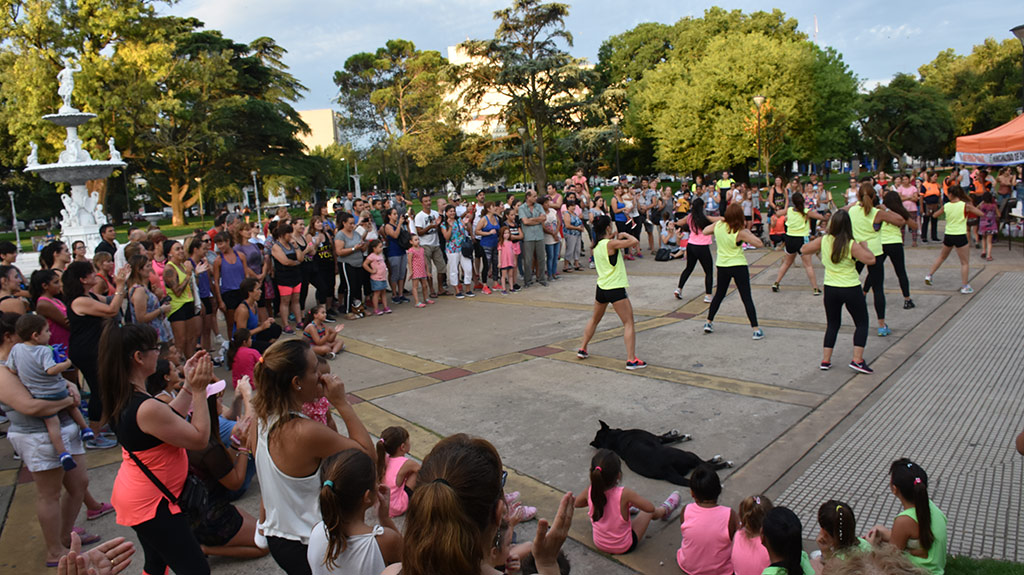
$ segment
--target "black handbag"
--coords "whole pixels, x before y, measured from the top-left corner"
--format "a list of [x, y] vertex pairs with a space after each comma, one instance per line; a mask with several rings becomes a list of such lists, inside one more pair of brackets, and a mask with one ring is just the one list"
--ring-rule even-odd
[[133, 452], [122, 445], [132, 459], [149, 479], [164, 495], [170, 502], [176, 505], [193, 520], [201, 519], [209, 506], [209, 494], [205, 483], [190, 472], [187, 476], [181, 492], [178, 496], [174, 496], [164, 483], [157, 478], [148, 468]]

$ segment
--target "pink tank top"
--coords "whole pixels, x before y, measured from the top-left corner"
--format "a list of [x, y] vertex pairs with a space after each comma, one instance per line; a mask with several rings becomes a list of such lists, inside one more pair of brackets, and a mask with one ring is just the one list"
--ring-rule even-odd
[[760, 535], [748, 537], [745, 529], [739, 529], [734, 537], [731, 555], [733, 568], [736, 575], [760, 575], [771, 563], [767, 550], [761, 542]]
[[703, 230], [698, 228], [694, 225], [692, 215], [687, 217], [687, 222], [690, 232], [688, 240], [688, 244], [697, 245], [711, 245], [713, 237], [714, 236], [702, 234]]
[[594, 544], [599, 550], [613, 554], [620, 554], [626, 552], [632, 544], [632, 530], [631, 523], [623, 518], [621, 508], [621, 495], [624, 487], [618, 486], [605, 491], [607, 501], [600, 520], [595, 522], [593, 518], [593, 504], [588, 490], [588, 501], [589, 507], [588, 514], [591, 518]]
[[386, 461], [385, 482], [390, 491], [389, 516], [394, 517], [401, 515], [407, 511], [409, 502], [409, 496], [405, 489], [405, 480], [401, 485], [397, 485], [396, 483], [400, 469], [408, 459], [407, 457], [394, 457], [386, 456]]
[[677, 564], [687, 575], [729, 575], [734, 572], [731, 560], [732, 544], [729, 535], [729, 523], [731, 508], [724, 506], [717, 506], [709, 508], [702, 507], [695, 503], [686, 505], [684, 513], [684, 521], [681, 526], [682, 543], [677, 552]]
[[[68, 329], [50, 319], [47, 319], [48, 324], [51, 332], [50, 345], [62, 344], [67, 347], [70, 340], [70, 333]], [[67, 318], [66, 306], [62, 301], [46, 296], [40, 296], [38, 300], [45, 300], [53, 305]]]

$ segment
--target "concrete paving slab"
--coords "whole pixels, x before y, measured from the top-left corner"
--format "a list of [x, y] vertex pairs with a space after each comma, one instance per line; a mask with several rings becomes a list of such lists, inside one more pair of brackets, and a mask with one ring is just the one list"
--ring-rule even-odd
[[397, 367], [388, 364], [351, 353], [342, 352], [336, 359], [330, 361], [332, 372], [339, 375], [345, 384], [346, 391], [352, 392], [409, 378], [415, 376], [415, 372]]
[[[467, 432], [492, 440], [508, 465], [560, 490], [577, 492], [587, 485], [586, 471], [594, 451], [589, 445], [602, 419], [614, 427], [638, 427], [658, 432], [674, 428], [693, 435], [694, 440], [682, 446], [706, 458], [718, 454], [740, 463], [807, 412], [807, 408], [648, 379], [640, 372], [627, 376], [585, 366], [577, 366], [546, 359], [536, 360], [380, 399], [374, 402], [398, 416], [418, 422], [440, 434]], [[674, 488], [666, 482], [647, 479], [625, 470], [623, 482], [651, 499], [662, 498]], [[512, 434], [506, 426], [509, 417], [517, 423]], [[458, 396], [461, 400], [453, 406], [450, 398]]]

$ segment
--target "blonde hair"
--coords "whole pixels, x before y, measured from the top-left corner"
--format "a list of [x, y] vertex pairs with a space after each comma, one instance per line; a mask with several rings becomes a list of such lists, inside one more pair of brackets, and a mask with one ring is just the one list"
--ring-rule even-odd
[[903, 552], [889, 544], [883, 544], [867, 552], [854, 552], [846, 554], [842, 557], [835, 556], [823, 566], [822, 575], [919, 575], [923, 572], [908, 560]]

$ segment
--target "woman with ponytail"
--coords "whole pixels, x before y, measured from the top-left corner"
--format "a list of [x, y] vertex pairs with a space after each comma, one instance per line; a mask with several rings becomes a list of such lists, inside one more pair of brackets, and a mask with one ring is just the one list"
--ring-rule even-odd
[[[406, 518], [402, 563], [389, 566], [382, 575], [435, 575], [441, 573], [449, 575], [498, 575], [498, 571], [484, 562], [495, 543], [501, 522], [507, 511], [503, 490], [507, 474], [503, 471], [501, 458], [492, 444], [483, 439], [457, 434], [441, 440], [424, 459]], [[568, 533], [572, 518], [572, 492], [562, 497], [557, 517], [550, 528], [547, 519], [539, 520], [533, 550], [538, 575], [556, 575], [560, 573], [556, 557]]]
[[[862, 182], [858, 192], [858, 203], [845, 207], [851, 219], [854, 237], [857, 242], [866, 242], [867, 246], [875, 257], [875, 263], [867, 266], [868, 270], [864, 285], [864, 292], [873, 291], [874, 297], [874, 306], [878, 322], [878, 335], [884, 338], [892, 333], [885, 320], [886, 304], [884, 290], [884, 262], [885, 258], [880, 231], [884, 221], [898, 227], [905, 223], [904, 218], [895, 213], [875, 208], [876, 192], [870, 182]], [[858, 261], [856, 268], [858, 273], [867, 265]]]
[[[307, 560], [313, 575], [378, 575], [389, 565], [402, 560], [402, 538], [397, 527], [389, 515], [389, 497], [383, 485], [378, 485], [373, 459], [360, 449], [351, 448], [340, 452], [325, 459], [318, 478], [320, 482], [319, 503], [322, 520], [314, 526], [309, 536]], [[378, 502], [377, 524], [371, 527], [365, 523], [365, 513]]]
[[376, 445], [377, 461], [377, 478], [380, 483], [388, 488], [390, 516], [395, 517], [405, 513], [409, 505], [409, 499], [416, 485], [417, 477], [421, 465], [407, 456], [411, 447], [408, 430], [399, 426], [392, 426], [385, 429]]
[[886, 541], [904, 552], [908, 559], [918, 567], [934, 575], [943, 575], [945, 566], [947, 546], [947, 520], [945, 515], [930, 499], [928, 493], [928, 476], [922, 468], [908, 459], [903, 458], [893, 462], [890, 468], [890, 489], [902, 505], [903, 511], [898, 514], [891, 529], [881, 525], [876, 526], [869, 531], [867, 538], [874, 546]]
[[785, 507], [775, 507], [769, 511], [765, 517], [762, 529], [762, 541], [768, 552], [771, 562], [770, 566], [763, 571], [763, 575], [814, 575], [814, 571], [810, 563], [809, 556], [802, 550], [802, 526], [800, 521], [793, 511]]
[[980, 217], [984, 215], [982, 211], [972, 205], [967, 192], [957, 185], [950, 185], [947, 194], [949, 201], [933, 214], [934, 219], [945, 215], [946, 225], [944, 231], [943, 244], [940, 252], [925, 278], [926, 285], [932, 285], [932, 277], [954, 249], [960, 261], [960, 267], [962, 286], [960, 290], [960, 294], [971, 294], [974, 290], [969, 284], [969, 243], [967, 233], [967, 222], [968, 216]]
[[[254, 452], [265, 514], [261, 527], [267, 537], [270, 553], [281, 568], [290, 575], [311, 573], [307, 555], [307, 544], [312, 528], [320, 519], [319, 507], [309, 503], [317, 500], [323, 486], [319, 475], [324, 459], [346, 449], [357, 449], [372, 457], [374, 453], [372, 439], [347, 399], [344, 384], [336, 375], [318, 373], [318, 359], [307, 341], [287, 338], [270, 346], [254, 369], [256, 395], [252, 399], [258, 425]], [[345, 423], [349, 438], [302, 414], [302, 405], [316, 400], [325, 395]]]
[[801, 256], [801, 261], [811, 285], [813, 295], [821, 295], [821, 291], [818, 287], [810, 253], [802, 253], [801, 248], [810, 241], [811, 231], [811, 220], [826, 221], [828, 218], [815, 211], [806, 210], [803, 195], [798, 192], [793, 194], [791, 201], [792, 205], [787, 209], [785, 217], [786, 234], [784, 240], [785, 256], [778, 273], [776, 280], [772, 285], [772, 292], [779, 292], [780, 283], [788, 270], [794, 262], [798, 254]]
[[[651, 521], [655, 519], [667, 520], [680, 504], [680, 493], [674, 490], [661, 505], [657, 506], [631, 489], [620, 486], [621, 476], [621, 461], [618, 455], [607, 449], [599, 449], [592, 459], [590, 469], [591, 486], [576, 496], [575, 507], [589, 507], [589, 514], [592, 526], [594, 544], [601, 551], [613, 554], [627, 554], [634, 550], [643, 538]], [[634, 519], [630, 521], [630, 507], [636, 507], [639, 511]]]
[[[913, 309], [915, 305], [910, 296], [909, 280], [907, 276], [903, 240], [903, 228], [886, 221], [881, 224], [881, 238], [884, 255], [892, 262], [904, 300], [904, 309]], [[912, 213], [907, 210], [898, 192], [891, 191], [886, 193], [883, 199], [883, 204], [887, 211], [898, 215], [904, 219], [907, 227], [914, 231], [915, 246], [916, 248], [916, 232], [918, 228], [917, 215], [916, 211]]]
[[677, 287], [674, 293], [676, 299], [682, 299], [682, 291], [687, 280], [699, 262], [704, 270], [704, 281], [705, 291], [704, 302], [709, 304], [712, 300], [712, 291], [714, 278], [713, 269], [713, 260], [711, 252], [712, 235], [704, 234], [703, 230], [708, 226], [722, 219], [721, 217], [706, 215], [704, 209], [704, 200], [698, 197], [694, 199], [684, 225], [689, 233], [686, 249], [686, 266], [680, 276]]

